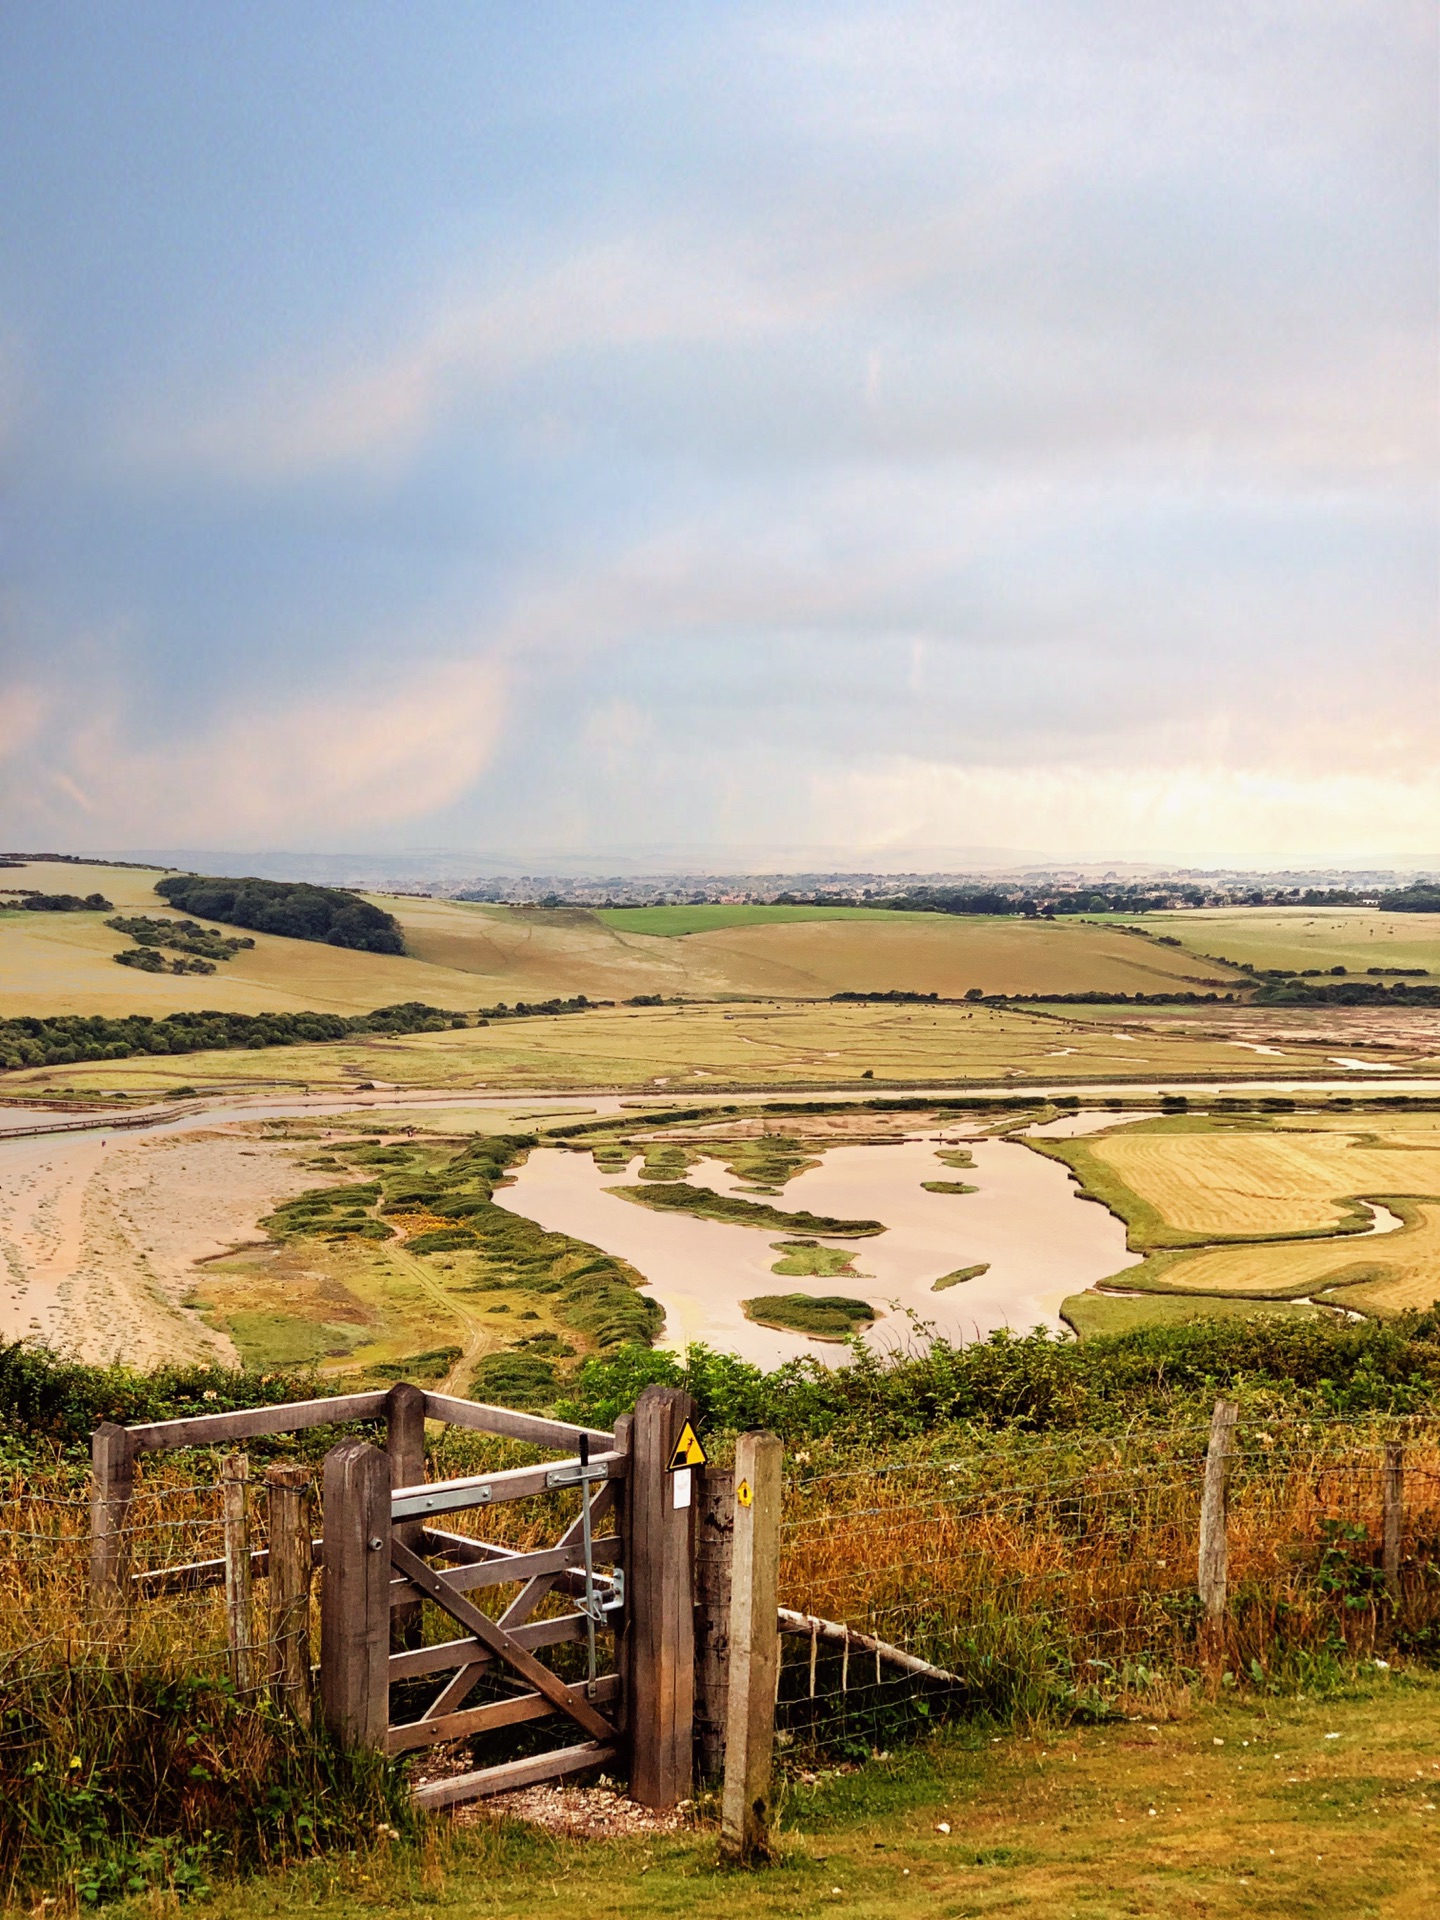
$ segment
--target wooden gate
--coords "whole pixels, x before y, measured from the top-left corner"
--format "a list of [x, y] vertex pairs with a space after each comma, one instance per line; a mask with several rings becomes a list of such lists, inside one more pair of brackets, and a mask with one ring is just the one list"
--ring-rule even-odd
[[[361, 1440], [342, 1442], [325, 1459], [320, 1695], [326, 1722], [341, 1741], [397, 1754], [555, 1715], [585, 1737], [561, 1748], [420, 1786], [419, 1803], [436, 1808], [614, 1762], [629, 1769], [631, 1796], [660, 1807], [689, 1796], [692, 1784], [693, 1650], [690, 1511], [669, 1468], [690, 1404], [684, 1395], [652, 1387], [611, 1434], [518, 1415], [536, 1444], [576, 1449], [560, 1461], [447, 1481], [392, 1483], [397, 1461]], [[550, 1546], [524, 1551], [444, 1528], [444, 1518], [571, 1488], [580, 1492], [579, 1512]], [[434, 1602], [463, 1632], [428, 1647], [399, 1645], [422, 1600]], [[396, 1724], [389, 1717], [392, 1684], [432, 1676], [438, 1687], [420, 1715]], [[538, 1654], [562, 1643], [585, 1646], [585, 1678], [566, 1682]], [[470, 1595], [503, 1584], [519, 1590], [496, 1617], [483, 1612]], [[476, 1707], [465, 1704], [481, 1682], [519, 1687]], [[553, 1593], [574, 1602], [567, 1610], [536, 1620], [537, 1608]], [[415, 1393], [419, 1418], [440, 1397]]]
[[[343, 1421], [385, 1421], [385, 1450], [359, 1438], [343, 1441], [325, 1457], [323, 1538], [297, 1549], [322, 1567], [320, 1701], [325, 1724], [343, 1744], [397, 1754], [554, 1715], [569, 1721], [584, 1738], [556, 1750], [424, 1785], [416, 1793], [421, 1804], [440, 1807], [607, 1763], [628, 1773], [630, 1795], [650, 1807], [669, 1807], [692, 1793], [693, 1651], [692, 1517], [688, 1473], [673, 1473], [678, 1441], [694, 1404], [678, 1390], [650, 1387], [610, 1433], [401, 1385], [385, 1390], [123, 1428], [106, 1423], [94, 1434], [91, 1562], [94, 1605], [105, 1618], [156, 1592], [243, 1583], [247, 1617], [250, 1579], [270, 1572], [269, 1551], [250, 1552], [242, 1525], [225, 1558], [131, 1574], [127, 1518], [137, 1458], [148, 1451], [221, 1445]], [[566, 1454], [547, 1463], [442, 1482], [424, 1481], [426, 1419], [463, 1425]], [[551, 1545], [525, 1552], [445, 1528], [445, 1518], [566, 1488], [580, 1490], [580, 1512]], [[391, 1724], [391, 1685], [435, 1676], [436, 1690], [418, 1717]], [[577, 1642], [586, 1648], [584, 1679], [566, 1682], [538, 1656], [547, 1648]], [[426, 1599], [447, 1613], [461, 1633], [438, 1644], [415, 1645]], [[519, 1590], [497, 1617], [490, 1616], [470, 1597], [503, 1583]], [[477, 1706], [466, 1705], [482, 1681], [517, 1688]], [[575, 1603], [558, 1614], [534, 1617], [552, 1593]], [[304, 1673], [303, 1625], [296, 1656]]]

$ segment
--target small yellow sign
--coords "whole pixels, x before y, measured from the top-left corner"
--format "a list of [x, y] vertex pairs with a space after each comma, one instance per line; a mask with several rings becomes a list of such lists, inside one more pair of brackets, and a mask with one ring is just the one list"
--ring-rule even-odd
[[741, 1479], [736, 1488], [736, 1498], [739, 1505], [746, 1508], [751, 1507], [753, 1500], [753, 1492], [748, 1480]]
[[669, 1463], [669, 1472], [706, 1465], [707, 1456], [691, 1422], [686, 1420]]

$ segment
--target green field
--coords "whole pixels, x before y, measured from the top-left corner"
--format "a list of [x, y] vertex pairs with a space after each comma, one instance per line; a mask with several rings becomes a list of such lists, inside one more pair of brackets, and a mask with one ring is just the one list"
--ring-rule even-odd
[[737, 903], [595, 909], [595, 918], [620, 931], [670, 938], [738, 926], [770, 926], [812, 921], [855, 920], [877, 923], [922, 920], [931, 916], [894, 910], [835, 906], [774, 905]]
[[[579, 1912], [598, 1920], [790, 1920], [825, 1913], [861, 1920], [993, 1916], [993, 1920], [1126, 1920], [1133, 1914], [1244, 1920], [1421, 1920], [1440, 1906], [1440, 1856], [1434, 1823], [1440, 1768], [1435, 1683], [1409, 1674], [1353, 1686], [1343, 1697], [1233, 1699], [1180, 1718], [993, 1735], [982, 1726], [785, 1787], [780, 1861], [751, 1875], [717, 1869], [713, 1825], [611, 1841], [559, 1837], [480, 1810], [459, 1827], [442, 1822], [416, 1845], [357, 1838], [357, 1851], [273, 1874], [186, 1907], [202, 1920], [283, 1920], [302, 1914], [344, 1920], [403, 1914], [417, 1920], [571, 1920]], [[116, 1920], [137, 1920], [158, 1910], [148, 1894]]]
[[1215, 956], [1261, 969], [1281, 967], [1294, 969], [1344, 967], [1351, 973], [1365, 975], [1370, 968], [1426, 968], [1440, 979], [1440, 914], [1384, 913], [1368, 908], [1205, 908], [1201, 910], [1113, 918], [1112, 923], [1143, 925], [1152, 935], [1176, 938], [1194, 959]]

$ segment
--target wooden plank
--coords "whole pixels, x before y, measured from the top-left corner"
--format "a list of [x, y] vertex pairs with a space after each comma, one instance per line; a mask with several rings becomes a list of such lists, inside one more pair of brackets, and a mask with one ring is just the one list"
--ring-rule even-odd
[[[272, 1699], [308, 1728], [312, 1720], [310, 1607], [312, 1548], [307, 1511], [310, 1475], [302, 1466], [274, 1465], [266, 1470], [267, 1525], [271, 1551], [265, 1556], [270, 1576], [267, 1587], [268, 1636], [270, 1644], [269, 1680]], [[251, 1554], [252, 1571], [258, 1556]]]
[[417, 1806], [430, 1811], [457, 1805], [602, 1766], [616, 1759], [619, 1749], [613, 1742], [594, 1741], [417, 1787], [412, 1797]]
[[[472, 1475], [445, 1481], [425, 1482], [394, 1489], [392, 1510], [395, 1520], [426, 1519], [433, 1515], [491, 1505], [532, 1496], [550, 1490], [550, 1474], [579, 1468], [578, 1457], [485, 1475]], [[623, 1476], [628, 1467], [628, 1456], [614, 1451], [592, 1457], [589, 1465], [592, 1470], [603, 1470], [611, 1478]]]
[[[493, 1663], [493, 1656], [487, 1646], [471, 1635], [458, 1639], [391, 1655], [389, 1659], [389, 1676], [393, 1680], [422, 1676], [471, 1664], [488, 1665]], [[572, 1613], [507, 1629], [512, 1640], [529, 1649], [582, 1641], [586, 1638], [583, 1615]]]
[[694, 1506], [676, 1507], [674, 1478], [668, 1470], [683, 1425], [696, 1411], [690, 1396], [678, 1390], [651, 1385], [640, 1396], [635, 1406], [630, 1475], [625, 1509], [628, 1531], [624, 1551], [627, 1584], [623, 1671], [625, 1675], [631, 1745], [630, 1793], [639, 1803], [664, 1810], [691, 1796], [693, 1788], [693, 1720], [694, 1670], [691, 1523]]
[[97, 1625], [116, 1620], [124, 1611], [129, 1585], [127, 1577], [130, 1555], [128, 1516], [133, 1490], [137, 1448], [130, 1432], [115, 1423], [102, 1422], [92, 1437], [92, 1465], [90, 1565], [90, 1602]]
[[[493, 1558], [446, 1570], [443, 1577], [449, 1590], [467, 1592], [573, 1569], [583, 1564], [583, 1546], [574, 1544]], [[606, 1536], [593, 1541], [593, 1559], [598, 1564], [612, 1564], [619, 1556], [621, 1543], [617, 1536]], [[402, 1581], [391, 1586], [392, 1606], [414, 1604]]]
[[191, 1417], [164, 1422], [135, 1425], [127, 1429], [134, 1446], [141, 1450], [161, 1450], [179, 1447], [219, 1445], [267, 1434], [301, 1431], [317, 1426], [377, 1417], [385, 1412], [387, 1391], [373, 1391], [302, 1402]]
[[723, 1770], [728, 1692], [729, 1626], [734, 1510], [734, 1474], [708, 1467], [701, 1471], [697, 1509], [695, 1555], [695, 1722], [697, 1767], [704, 1780], [718, 1780]]
[[1404, 1522], [1404, 1445], [1399, 1442], [1387, 1442], [1385, 1447], [1382, 1475], [1382, 1572], [1392, 1597], [1399, 1594], [1401, 1556]]
[[404, 1546], [391, 1541], [392, 1563], [427, 1597], [439, 1605], [500, 1658], [598, 1740], [613, 1737], [615, 1729], [582, 1698], [572, 1699], [564, 1683], [494, 1621], [449, 1586], [449, 1582]]
[[730, 1668], [720, 1856], [733, 1863], [748, 1864], [771, 1857], [774, 1722], [778, 1672], [777, 1617], [783, 1447], [778, 1435], [752, 1431], [737, 1438], [730, 1632]]
[[539, 1416], [428, 1391], [424, 1396], [427, 1415], [431, 1418], [545, 1447], [573, 1451], [581, 1435], [588, 1437], [592, 1447], [608, 1451], [614, 1444], [614, 1433], [567, 1424]]
[[[426, 1397], [421, 1389], [411, 1383], [399, 1383], [386, 1394], [387, 1452], [390, 1462], [392, 1488], [420, 1483], [425, 1479], [425, 1437]], [[422, 1607], [416, 1599], [395, 1604], [392, 1597], [390, 1634], [392, 1651], [418, 1643], [422, 1637]], [[420, 1551], [423, 1525], [412, 1521], [395, 1526], [395, 1536], [413, 1551]]]
[[324, 1571], [321, 1616], [321, 1701], [326, 1726], [343, 1747], [381, 1749], [388, 1726], [388, 1663], [390, 1608], [390, 1485], [388, 1456], [366, 1442], [352, 1438], [329, 1450], [323, 1467]]
[[1197, 1590], [1202, 1607], [1201, 1652], [1207, 1664], [1216, 1664], [1223, 1654], [1228, 1575], [1228, 1468], [1238, 1410], [1236, 1403], [1220, 1399], [1215, 1405], [1207, 1447], [1202, 1495], [1197, 1566]]
[[238, 1691], [248, 1692], [256, 1685], [249, 1510], [249, 1459], [242, 1453], [232, 1453], [222, 1461], [220, 1473], [225, 1569], [225, 1606], [230, 1675]]
[[[536, 1691], [475, 1707], [392, 1727], [387, 1735], [386, 1752], [391, 1756], [441, 1741], [471, 1736], [554, 1715], [557, 1707]], [[618, 1699], [621, 1691], [620, 1677], [613, 1673], [596, 1678], [593, 1700], [605, 1705]], [[567, 1690], [573, 1698], [586, 1697], [587, 1681], [571, 1683]]]

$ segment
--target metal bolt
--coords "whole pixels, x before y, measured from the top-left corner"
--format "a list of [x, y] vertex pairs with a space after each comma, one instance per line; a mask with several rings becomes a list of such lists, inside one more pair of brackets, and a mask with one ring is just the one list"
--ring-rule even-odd
[[371, 1552], [378, 1551], [382, 1548], [383, 1542], [379, 1537], [371, 1537], [368, 1542], [368, 1547]]

